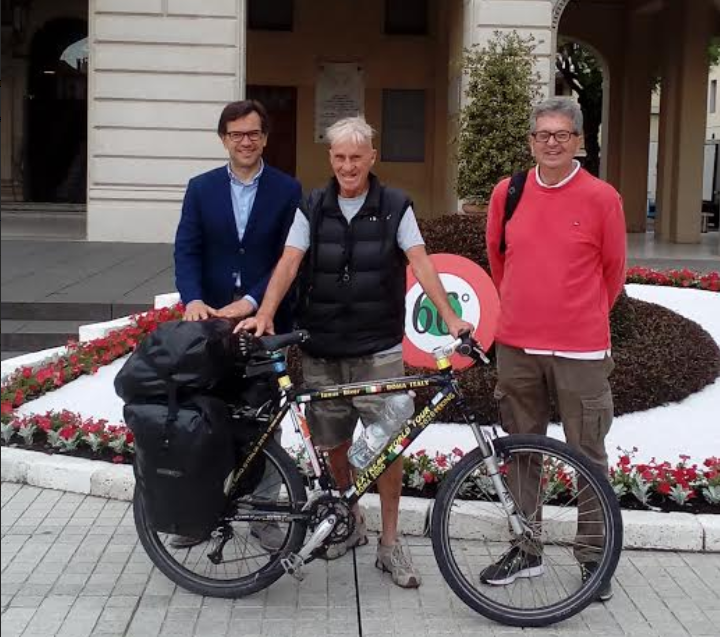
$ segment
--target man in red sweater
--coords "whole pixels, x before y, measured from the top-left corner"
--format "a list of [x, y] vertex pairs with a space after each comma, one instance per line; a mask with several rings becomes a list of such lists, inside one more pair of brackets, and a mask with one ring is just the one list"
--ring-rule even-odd
[[[607, 473], [607, 458], [604, 441], [613, 419], [613, 402], [608, 377], [614, 367], [610, 350], [609, 312], [624, 287], [626, 243], [624, 214], [620, 197], [613, 187], [585, 171], [574, 158], [581, 146], [582, 114], [577, 104], [567, 98], [552, 98], [536, 106], [531, 119], [530, 146], [538, 166], [530, 170], [517, 208], [503, 230], [505, 205], [510, 179], [499, 182], [490, 199], [487, 229], [487, 247], [493, 280], [500, 293], [501, 310], [496, 342], [498, 377], [496, 395], [504, 428], [511, 433], [546, 434], [550, 415], [550, 393], [558, 407], [568, 443], [579, 449]], [[597, 569], [603, 528], [590, 520], [597, 503], [580, 495], [575, 555], [584, 581]], [[481, 574], [483, 583], [501, 585], [542, 573], [542, 555], [533, 555], [517, 546]], [[521, 509], [538, 522], [538, 487], [526, 480], [518, 494], [510, 474], [511, 487]], [[600, 589], [599, 598], [607, 601], [613, 593], [609, 582]]]

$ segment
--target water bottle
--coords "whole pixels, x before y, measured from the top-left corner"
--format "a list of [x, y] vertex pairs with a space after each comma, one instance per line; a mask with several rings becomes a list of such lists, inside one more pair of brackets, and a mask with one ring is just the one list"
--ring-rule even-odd
[[348, 457], [351, 464], [357, 468], [361, 469], [369, 465], [376, 455], [387, 443], [390, 439], [414, 413], [414, 392], [392, 394], [384, 400], [383, 410], [379, 418], [374, 422], [369, 423], [365, 428], [363, 434], [353, 443], [348, 452]]

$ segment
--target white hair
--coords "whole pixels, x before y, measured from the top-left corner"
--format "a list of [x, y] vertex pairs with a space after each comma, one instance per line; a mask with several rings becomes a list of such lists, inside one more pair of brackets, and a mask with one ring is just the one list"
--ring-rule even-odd
[[345, 140], [350, 140], [359, 145], [366, 143], [372, 145], [372, 141], [376, 131], [368, 124], [363, 116], [355, 116], [346, 118], [339, 120], [326, 129], [326, 138], [330, 147], [338, 142]]

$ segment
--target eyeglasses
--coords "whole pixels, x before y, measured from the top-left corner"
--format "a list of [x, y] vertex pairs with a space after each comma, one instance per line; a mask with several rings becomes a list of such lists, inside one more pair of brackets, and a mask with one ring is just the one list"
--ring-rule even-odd
[[547, 143], [552, 136], [558, 143], [565, 143], [569, 141], [572, 136], [578, 136], [578, 133], [565, 130], [554, 131], [556, 132], [544, 131], [539, 131], [531, 134], [535, 141], [542, 143]]
[[248, 140], [252, 142], [256, 142], [260, 140], [263, 134], [263, 131], [255, 129], [257, 130], [245, 131], [234, 131], [226, 132], [225, 134], [233, 143], [241, 142], [247, 137]]

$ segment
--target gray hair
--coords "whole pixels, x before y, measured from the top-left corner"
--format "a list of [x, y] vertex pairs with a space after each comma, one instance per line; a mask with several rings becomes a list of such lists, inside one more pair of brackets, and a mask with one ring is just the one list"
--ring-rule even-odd
[[530, 121], [530, 132], [535, 133], [538, 118], [550, 114], [556, 114], [563, 115], [572, 121], [574, 130], [572, 132], [579, 134], [583, 134], [583, 117], [581, 109], [577, 102], [570, 98], [566, 97], [552, 97], [536, 105], [533, 109]]
[[375, 134], [375, 130], [368, 124], [363, 116], [355, 116], [346, 118], [339, 120], [326, 129], [326, 138], [330, 146], [340, 141], [349, 139], [359, 145], [366, 143], [372, 144], [372, 140]]

